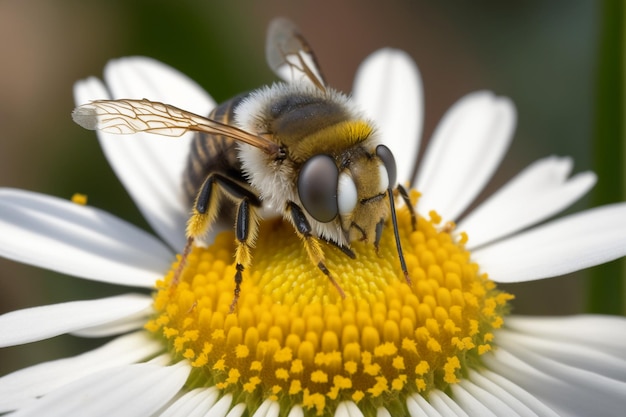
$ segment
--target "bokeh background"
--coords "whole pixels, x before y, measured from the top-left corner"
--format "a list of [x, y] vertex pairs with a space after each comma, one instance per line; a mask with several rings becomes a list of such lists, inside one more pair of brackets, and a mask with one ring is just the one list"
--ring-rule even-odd
[[[518, 110], [518, 126], [513, 145], [490, 187], [492, 191], [534, 160], [551, 154], [575, 157], [575, 172], [591, 169], [599, 43], [602, 29], [600, 3], [583, 0], [442, 2], [420, 1], [215, 1], [184, 0], [173, 2], [152, 0], [92, 2], [73, 0], [59, 2], [3, 0], [0, 5], [0, 187], [20, 187], [69, 199], [76, 191], [89, 195], [89, 205], [100, 207], [149, 230], [104, 159], [94, 135], [74, 124], [69, 115], [73, 108], [72, 87], [76, 80], [92, 75], [101, 76], [104, 64], [111, 58], [130, 55], [148, 55], [170, 64], [194, 78], [219, 101], [275, 80], [264, 60], [265, 29], [274, 16], [287, 16], [297, 22], [313, 47], [331, 85], [350, 92], [353, 74], [362, 60], [377, 48], [391, 46], [405, 50], [417, 61], [424, 81], [426, 113], [424, 137], [428, 138], [446, 109], [462, 95], [485, 88], [513, 98]], [[129, 291], [60, 275], [0, 258], [0, 313], [38, 305], [104, 296]], [[514, 312], [526, 314], [567, 314], [584, 312], [587, 272], [559, 278], [504, 287], [515, 294]], [[66, 335], [45, 342], [0, 350], [0, 375], [43, 360], [71, 355], [100, 344], [101, 340], [83, 342]], [[570, 211], [590, 205], [585, 198]]]

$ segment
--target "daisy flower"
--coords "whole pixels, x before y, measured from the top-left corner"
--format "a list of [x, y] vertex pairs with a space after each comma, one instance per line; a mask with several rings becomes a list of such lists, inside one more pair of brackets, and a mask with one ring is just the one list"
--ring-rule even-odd
[[[496, 170], [512, 138], [516, 115], [511, 101], [488, 92], [469, 93], [450, 108], [435, 131], [415, 178], [411, 178], [422, 127], [422, 88], [418, 70], [405, 53], [385, 48], [369, 57], [359, 68], [353, 92], [356, 103], [377, 122], [384, 140], [397, 157], [398, 178], [411, 184], [410, 198], [420, 216], [415, 231], [406, 206], [398, 208], [398, 224], [412, 285], [403, 279], [390, 227], [383, 235], [378, 252], [366, 243], [354, 243], [355, 260], [330, 246], [325, 249], [328, 266], [348, 296], [343, 300], [320, 272], [312, 266], [291, 225], [281, 220], [262, 220], [252, 267], [245, 273], [237, 310], [229, 314], [234, 285], [233, 232], [212, 232], [205, 247], [193, 247], [177, 287], [168, 286], [179, 262], [176, 256], [184, 246], [188, 210], [180, 184], [192, 137], [186, 135], [177, 139], [138, 134], [131, 138], [97, 133], [108, 161], [159, 238], [96, 208], [22, 190], [0, 189], [0, 254], [8, 258], [82, 278], [135, 288], [129, 294], [95, 300], [75, 301], [10, 312], [0, 317], [0, 346], [15, 346], [69, 333], [84, 337], [116, 337], [96, 350], [23, 369], [0, 378], [0, 412], [15, 411], [12, 415], [251, 416], [600, 416], [621, 415], [626, 405], [626, 319], [588, 315], [569, 317], [523, 317], [509, 314], [511, 295], [496, 288], [496, 282], [518, 282], [552, 277], [610, 261], [626, 254], [626, 204], [608, 205], [544, 223], [585, 194], [595, 183], [594, 173], [586, 172], [571, 176], [572, 160], [553, 156], [534, 163], [455, 224]], [[147, 98], [206, 115], [216, 104], [197, 84], [171, 68], [148, 58], [133, 57], [111, 61], [105, 68], [104, 83], [92, 77], [75, 85], [76, 103], [105, 98]]]

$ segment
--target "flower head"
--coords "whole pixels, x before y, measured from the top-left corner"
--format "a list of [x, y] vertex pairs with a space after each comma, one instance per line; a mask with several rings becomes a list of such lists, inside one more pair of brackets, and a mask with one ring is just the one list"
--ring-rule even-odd
[[[410, 197], [419, 214], [415, 229], [406, 206], [397, 209], [399, 231], [412, 283], [406, 283], [399, 268], [392, 233], [383, 233], [378, 250], [364, 242], [353, 243], [354, 260], [333, 245], [324, 246], [328, 266], [347, 295], [342, 298], [311, 263], [292, 227], [282, 219], [262, 220], [251, 268], [245, 274], [237, 309], [231, 314], [234, 239], [231, 231], [214, 230], [205, 247], [194, 246], [177, 286], [170, 285], [178, 260], [173, 255], [185, 246], [186, 204], [179, 184], [192, 138], [187, 135], [177, 140], [141, 135], [127, 139], [100, 132], [98, 136], [112, 166], [162, 241], [106, 213], [87, 206], [17, 190], [0, 190], [0, 252], [6, 257], [89, 279], [153, 289], [154, 297], [132, 294], [92, 301], [80, 301], [13, 312], [0, 317], [0, 345], [11, 346], [66, 333], [119, 336], [97, 350], [24, 369], [0, 379], [0, 411], [94, 415], [182, 415], [209, 413], [217, 415], [533, 415], [610, 415], [622, 411], [626, 396], [626, 320], [587, 316], [555, 319], [508, 316], [510, 295], [497, 289], [495, 283], [548, 278], [626, 255], [626, 204], [598, 208], [525, 230], [567, 207], [593, 186], [595, 176], [586, 172], [570, 178], [571, 160], [552, 157], [533, 164], [458, 223], [454, 223], [483, 188], [509, 145], [516, 115], [510, 101], [483, 91], [466, 96], [451, 108], [436, 131], [415, 179], [409, 178], [418, 144], [414, 139], [421, 129], [421, 86], [417, 70], [405, 53], [387, 49], [370, 56], [358, 71], [353, 100], [378, 123], [383, 138], [397, 157], [399, 179], [417, 185]], [[145, 58], [128, 58], [111, 62], [105, 70], [106, 85], [92, 78], [76, 85], [77, 102], [110, 97], [146, 97], [205, 115], [215, 104], [197, 85], [167, 66]], [[33, 242], [45, 243], [36, 254], [32, 251]]]

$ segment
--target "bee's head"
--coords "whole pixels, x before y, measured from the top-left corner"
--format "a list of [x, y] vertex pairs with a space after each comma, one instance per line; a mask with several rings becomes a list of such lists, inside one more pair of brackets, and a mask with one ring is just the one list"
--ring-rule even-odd
[[371, 240], [378, 237], [377, 228], [389, 216], [389, 203], [386, 192], [396, 184], [396, 164], [392, 153], [385, 145], [378, 145], [373, 152], [367, 152], [361, 146], [352, 152], [346, 152], [338, 159], [328, 154], [319, 154], [308, 159], [303, 165], [300, 171], [297, 184], [299, 197], [305, 210], [316, 220], [322, 223], [328, 223], [339, 220], [344, 236], [348, 242], [356, 240]]

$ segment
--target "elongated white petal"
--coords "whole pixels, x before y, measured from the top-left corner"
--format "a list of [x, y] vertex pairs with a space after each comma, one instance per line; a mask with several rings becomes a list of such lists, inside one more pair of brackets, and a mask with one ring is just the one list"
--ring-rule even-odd
[[227, 394], [220, 398], [217, 402], [206, 415], [205, 417], [221, 417], [230, 416], [234, 409], [236, 409], [237, 405], [234, 406], [232, 410], [229, 411], [233, 400], [232, 394]]
[[144, 332], [137, 332], [115, 339], [99, 348], [74, 357], [66, 358], [39, 364], [17, 371], [0, 378], [0, 413], [20, 408], [39, 397], [67, 384], [93, 373], [122, 365], [135, 363], [155, 354], [162, 349], [162, 345], [157, 341]]
[[[245, 403], [240, 402], [232, 407], [228, 412], [225, 417], [241, 417], [244, 413], [246, 411], [246, 407]], [[218, 417], [217, 415], [213, 415], [210, 411], [205, 417]]]
[[613, 416], [622, 415], [626, 402], [626, 383], [612, 379], [599, 374], [567, 365], [541, 355], [519, 346], [515, 346], [513, 351], [500, 346], [493, 354], [485, 355], [484, 361], [488, 368], [512, 381], [544, 402], [559, 415], [584, 416]]
[[593, 348], [568, 341], [554, 340], [553, 338], [541, 337], [502, 330], [504, 331], [498, 333], [498, 345], [502, 346], [515, 353], [517, 349], [525, 349], [549, 359], [559, 362], [571, 367], [588, 371], [614, 379], [626, 382], [626, 360], [614, 356], [603, 351], [598, 346]]
[[216, 403], [220, 393], [218, 389], [214, 387], [208, 388], [198, 388], [186, 393], [177, 400], [160, 415], [160, 417], [203, 417], [213, 406]]
[[364, 415], [360, 408], [357, 405], [357, 404], [352, 401], [346, 401], [341, 403], [340, 404], [340, 405], [344, 405], [349, 417], [364, 417]]
[[135, 314], [124, 317], [121, 319], [95, 326], [84, 328], [71, 332], [72, 335], [81, 337], [94, 338], [106, 337], [123, 334], [133, 330], [140, 329], [145, 325], [146, 319], [145, 312], [142, 311]]
[[469, 380], [462, 380], [459, 384], [467, 393], [477, 399], [482, 404], [496, 415], [499, 416], [508, 416], [513, 417], [517, 416], [524, 417], [530, 417], [534, 414], [516, 399], [506, 395], [502, 390], [492, 391], [482, 388]]
[[376, 417], [392, 417], [389, 411], [385, 408], [381, 408], [378, 408], [376, 412]]
[[428, 399], [431, 404], [442, 416], [447, 417], [468, 417], [468, 414], [451, 398], [443, 392], [438, 390], [433, 390], [429, 395]]
[[353, 97], [356, 102], [377, 124], [383, 141], [391, 150], [396, 160], [398, 179], [400, 183], [410, 180], [419, 148], [423, 124], [423, 88], [418, 68], [413, 61], [405, 52], [389, 48], [384, 48], [370, 55], [361, 65], [356, 75], [353, 90]]
[[301, 406], [297, 405], [296, 405], [291, 408], [287, 417], [304, 417], [304, 412]]
[[449, 109], [437, 127], [426, 151], [415, 181], [417, 188], [422, 194], [418, 204], [419, 213], [426, 214], [431, 210], [435, 210], [446, 220], [455, 220], [467, 207], [484, 187], [501, 161], [511, 141], [516, 121], [516, 114], [514, 106], [508, 98], [494, 96], [492, 93], [483, 91], [470, 94], [462, 98]]
[[[515, 417], [515, 413], [507, 414], [498, 414], [499, 411], [503, 411], [502, 404], [494, 404], [491, 398], [485, 398], [485, 396], [481, 395], [477, 397], [465, 389], [459, 384], [453, 384], [451, 387], [452, 394], [454, 398], [467, 413], [470, 416], [492, 417], [505, 416]], [[494, 406], [494, 410], [490, 408]]]
[[[182, 157], [175, 158], [177, 147], [188, 149], [190, 140], [183, 137], [176, 139], [143, 134], [129, 135], [116, 135], [97, 132], [100, 143], [109, 163], [137, 206], [153, 229], [176, 251], [180, 251], [184, 246], [185, 238], [184, 234], [187, 211], [182, 193]], [[75, 84], [74, 92], [76, 104], [81, 104], [97, 99], [112, 99], [102, 82], [94, 78], [89, 78]], [[168, 151], [172, 153], [172, 162], [179, 170], [176, 175], [164, 169], [167, 161], [163, 158]]]
[[200, 85], [183, 73], [157, 60], [148, 57], [138, 56], [130, 56], [109, 61], [105, 68], [105, 81], [114, 98], [133, 98], [140, 99], [145, 98], [150, 100], [163, 102], [200, 115], [207, 115], [217, 105], [213, 99]]
[[[559, 415], [539, 399], [501, 375], [484, 369], [480, 371], [481, 376], [493, 382], [498, 387], [512, 395], [526, 406], [534, 411], [538, 416], [555, 417], [559, 417]], [[480, 385], [484, 387], [488, 385], [487, 383], [477, 382]]]
[[[189, 204], [182, 192], [182, 183], [183, 173], [188, 161], [188, 157], [193, 134], [186, 134], [176, 140], [155, 141], [155, 135], [143, 134], [136, 134], [137, 144], [118, 144], [110, 135], [100, 134], [101, 143], [110, 162], [133, 196], [138, 205], [153, 208], [150, 213], [153, 217], [157, 208], [155, 204], [168, 214], [176, 215], [175, 219], [170, 220], [160, 211], [159, 227], [163, 228], [162, 237], [176, 249], [180, 249], [185, 245], [181, 237], [184, 230], [179, 216], [182, 208], [185, 223], [189, 212]], [[150, 100], [163, 102], [200, 115], [207, 116], [216, 104], [210, 95], [193, 80], [177, 70], [151, 58], [143, 57], [127, 57], [108, 62], [105, 71], [105, 82], [113, 98], [146, 98]], [[126, 152], [132, 152], [134, 162], [139, 165], [136, 169], [125, 166]], [[143, 200], [146, 189], [150, 189], [150, 183], [155, 189], [147, 202]], [[126, 179], [126, 175], [132, 175], [135, 180]]]
[[506, 318], [506, 328], [538, 337], [562, 342], [569, 344], [573, 343], [607, 353], [625, 360], [626, 356], [626, 318], [616, 316], [594, 315], [582, 315], [562, 317], [532, 317], [515, 315]]
[[480, 266], [482, 271], [488, 273], [490, 278], [497, 282], [520, 282], [557, 276], [614, 260], [626, 254], [626, 204], [614, 204], [596, 208], [565, 217], [479, 249], [473, 252], [473, 258]]
[[438, 417], [442, 417], [442, 415], [427, 401], [420, 394], [415, 394], [408, 397], [406, 401], [407, 407], [411, 416]]
[[280, 410], [280, 405], [275, 401], [270, 400], [266, 399], [253, 414], [252, 417], [278, 417]]
[[[98, 136], [106, 156], [120, 180], [124, 185], [143, 214], [156, 232], [176, 250], [181, 250], [185, 242], [184, 230], [189, 208], [189, 204], [182, 192], [182, 177], [193, 135], [188, 134], [176, 139], [144, 134], [138, 134], [131, 137], [118, 136], [99, 132]], [[201, 115], [207, 115], [215, 105], [211, 97], [193, 81], [181, 73], [155, 60], [141, 57], [129, 57], [110, 62], [104, 71], [108, 89], [99, 81], [93, 78], [77, 83], [75, 87], [75, 99], [78, 105], [96, 99], [123, 98], [146, 98], [150, 100], [164, 102]]]
[[126, 294], [97, 300], [77, 301], [36, 307], [10, 312], [0, 316], [0, 347], [12, 346], [40, 340], [75, 331], [80, 329], [118, 320], [124, 317], [143, 311], [149, 312], [152, 301], [151, 297], [135, 294]]
[[21, 190], [0, 189], [0, 255], [7, 258], [83, 278], [116, 284], [151, 288], [156, 280], [166, 272], [174, 258], [168, 248], [152, 236], [136, 227], [96, 208], [78, 205], [66, 200]]
[[467, 389], [471, 392], [475, 386], [489, 393], [504, 403], [520, 416], [531, 417], [541, 416], [558, 417], [556, 413], [536, 398], [521, 388], [501, 376], [489, 371], [484, 371], [480, 372], [474, 371], [470, 371], [469, 377], [471, 384], [467, 382]]
[[467, 232], [470, 239], [467, 246], [469, 250], [508, 235], [535, 224], [565, 209], [589, 191], [596, 181], [595, 173], [589, 172], [580, 173], [568, 179], [573, 163], [571, 158], [560, 158], [552, 156], [537, 161], [524, 170], [474, 210], [458, 224], [457, 230]]
[[32, 404], [15, 412], [13, 416], [25, 417], [30, 416], [46, 416], [51, 417], [75, 415], [95, 417], [124, 416], [145, 416], [150, 415], [166, 403], [181, 389], [189, 374], [190, 368], [189, 364], [181, 363], [167, 367], [144, 363], [113, 368], [93, 374], [65, 386], [39, 399]]

